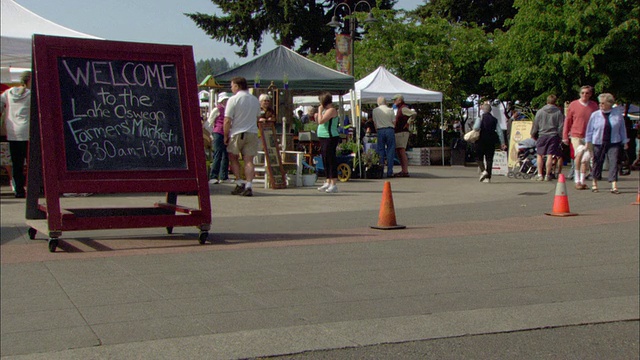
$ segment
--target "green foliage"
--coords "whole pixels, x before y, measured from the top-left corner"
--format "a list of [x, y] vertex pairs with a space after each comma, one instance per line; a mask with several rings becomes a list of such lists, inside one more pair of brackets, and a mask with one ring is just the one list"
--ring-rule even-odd
[[365, 168], [370, 168], [375, 165], [379, 165], [380, 161], [380, 158], [378, 153], [373, 149], [369, 149], [361, 155], [361, 159], [362, 163]]
[[[414, 85], [443, 92], [445, 99], [445, 108], [458, 108], [460, 103], [471, 93], [490, 93], [493, 89], [485, 84], [480, 84], [480, 80], [484, 73], [483, 65], [491, 56], [489, 40], [482, 30], [476, 26], [466, 26], [462, 24], [452, 24], [443, 19], [431, 18], [421, 20], [401, 12], [373, 10], [377, 22], [367, 25], [365, 34], [361, 40], [354, 43], [355, 53], [355, 78], [360, 79], [382, 65], [399, 77]], [[326, 54], [309, 56], [310, 59], [332, 68], [336, 68], [335, 50]], [[363, 18], [367, 14], [356, 14]]]
[[637, 2], [621, 0], [567, 1], [533, 1], [515, 0], [514, 5], [519, 11], [513, 20], [506, 22], [510, 27], [508, 32], [496, 32], [495, 45], [496, 56], [485, 65], [487, 76], [482, 80], [490, 84], [498, 91], [501, 98], [519, 99], [537, 106], [542, 104], [549, 93], [556, 93], [561, 101], [574, 99], [580, 86], [587, 84], [595, 85], [596, 92], [611, 92], [620, 100], [640, 100], [640, 89], [637, 85], [640, 81], [640, 43], [638, 39], [640, 32], [640, 7]]
[[340, 154], [346, 154], [355, 153], [362, 149], [362, 145], [358, 144], [353, 141], [349, 141], [340, 143], [337, 147], [337, 153]]
[[196, 63], [196, 72], [197, 82], [199, 83], [204, 80], [205, 77], [209, 75], [214, 75], [228, 70], [233, 67], [238, 66], [235, 63], [231, 68], [228, 62], [225, 58], [217, 59], [212, 58], [207, 60], [201, 60]]
[[303, 131], [309, 131], [316, 132], [317, 130], [318, 124], [315, 122], [310, 122], [303, 125]]

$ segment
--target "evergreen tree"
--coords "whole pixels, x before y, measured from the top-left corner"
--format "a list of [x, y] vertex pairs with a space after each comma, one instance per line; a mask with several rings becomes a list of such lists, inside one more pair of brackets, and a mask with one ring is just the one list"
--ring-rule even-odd
[[414, 12], [420, 17], [424, 19], [431, 17], [443, 18], [452, 23], [459, 23], [464, 22], [477, 25], [484, 29], [487, 33], [491, 33], [496, 29], [504, 29], [505, 20], [513, 18], [517, 12], [513, 5], [514, 0], [430, 0], [425, 4], [418, 7]]
[[212, 58], [205, 60], [201, 60], [196, 63], [196, 75], [198, 83], [202, 81], [209, 75], [214, 75], [228, 70], [233, 67], [238, 66], [235, 64], [231, 67], [228, 62], [225, 58], [220, 59]]
[[[358, 1], [354, 0], [345, 1], [339, 0], [283, 0], [273, 1], [251, 0], [210, 0], [223, 12], [222, 16], [199, 13], [184, 14], [191, 19], [213, 39], [225, 42], [241, 48], [236, 54], [242, 57], [248, 56], [249, 44], [253, 45], [252, 55], [257, 55], [261, 47], [265, 34], [270, 34], [277, 44], [293, 49], [295, 44], [299, 44], [295, 51], [302, 54], [326, 53], [334, 47], [334, 29], [325, 24], [331, 21], [336, 6], [344, 2], [353, 10]], [[378, 6], [374, 0], [366, 0], [373, 7], [377, 6], [382, 9], [390, 9], [398, 0], [378, 0]], [[369, 10], [361, 3], [356, 10], [361, 11]], [[340, 15], [344, 13], [345, 7], [341, 6], [336, 14]]]

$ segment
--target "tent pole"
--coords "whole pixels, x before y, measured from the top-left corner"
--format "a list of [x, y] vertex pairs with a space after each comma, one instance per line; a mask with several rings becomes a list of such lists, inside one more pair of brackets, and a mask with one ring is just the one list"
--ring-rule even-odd
[[443, 112], [443, 101], [441, 101], [441, 145], [442, 163], [443, 167], [445, 164], [445, 159], [444, 161], [445, 156], [444, 149], [444, 131]]
[[[360, 150], [360, 133], [361, 131], [359, 115], [361, 115], [361, 111], [359, 106], [358, 108], [358, 104], [360, 104], [360, 100], [356, 98], [356, 94], [355, 90], [350, 91], [351, 103], [351, 108], [353, 123], [353, 125], [355, 128], [356, 139], [355, 140], [357, 147], [356, 157], [358, 165], [360, 177], [362, 178], [362, 166]], [[360, 114], [356, 114], [358, 111]]]

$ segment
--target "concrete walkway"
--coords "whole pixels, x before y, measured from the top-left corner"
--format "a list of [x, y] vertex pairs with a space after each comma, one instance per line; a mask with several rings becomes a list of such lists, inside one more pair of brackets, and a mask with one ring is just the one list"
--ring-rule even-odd
[[[562, 218], [543, 215], [552, 209], [556, 184], [494, 176], [491, 184], [478, 183], [476, 169], [459, 167], [410, 167], [411, 178], [391, 179], [397, 221], [408, 229], [392, 231], [370, 229], [377, 221], [384, 180], [353, 180], [339, 185], [338, 194], [323, 194], [310, 187], [278, 190], [254, 189], [254, 198], [230, 196], [232, 184], [212, 185], [213, 224], [210, 238], [226, 242], [222, 245], [199, 245], [196, 228], [176, 228], [171, 236], [163, 229], [123, 229], [64, 233], [57, 253], [47, 251], [47, 234], [38, 233], [35, 240], [29, 240], [24, 219], [24, 201], [8, 196], [9, 188], [1, 188], [1, 354], [3, 359], [170, 359], [175, 358], [238, 359], [330, 349], [577, 325], [639, 320], [638, 206], [633, 206], [638, 190], [638, 171], [620, 179], [620, 196], [608, 193], [604, 182], [599, 193], [574, 190], [570, 182], [567, 187], [571, 210], [580, 216]], [[164, 199], [162, 194], [142, 194], [133, 196], [98, 195], [63, 199], [63, 207], [145, 206]], [[195, 197], [179, 197], [179, 204], [195, 206]]]

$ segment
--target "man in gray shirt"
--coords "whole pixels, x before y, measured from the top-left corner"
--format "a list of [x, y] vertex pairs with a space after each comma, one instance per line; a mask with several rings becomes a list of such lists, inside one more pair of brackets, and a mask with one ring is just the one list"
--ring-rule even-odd
[[[562, 156], [561, 145], [563, 131], [564, 117], [560, 109], [556, 104], [557, 96], [552, 94], [547, 97], [547, 104], [536, 113], [531, 132], [531, 137], [536, 140], [538, 174], [537, 181], [551, 181], [553, 158], [556, 157], [558, 168], [558, 174], [560, 174], [562, 167]], [[543, 167], [543, 156], [547, 156], [546, 162]], [[542, 172], [546, 169], [546, 173]]]

